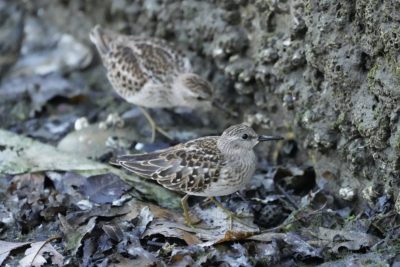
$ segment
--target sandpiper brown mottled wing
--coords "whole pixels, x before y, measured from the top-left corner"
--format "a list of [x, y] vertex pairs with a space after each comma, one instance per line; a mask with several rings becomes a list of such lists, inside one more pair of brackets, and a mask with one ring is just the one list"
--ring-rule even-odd
[[[96, 46], [107, 72], [108, 79], [118, 94], [126, 100], [140, 107], [155, 108], [183, 107], [209, 109], [211, 105], [213, 91], [210, 83], [198, 75], [192, 72], [189, 59], [182, 54], [171, 45], [162, 40], [153, 38], [142, 38], [125, 35], [102, 29], [100, 26], [96, 26], [90, 33], [90, 39]], [[154, 134], [156, 129], [165, 134], [162, 130], [158, 128], [147, 112], [142, 108], [142, 110], [152, 126], [153, 132], [153, 136], [152, 140], [154, 141]]]
[[215, 182], [222, 168], [224, 163], [221, 152], [215, 149], [218, 137], [213, 136], [201, 138], [163, 150], [147, 154], [122, 156], [118, 158], [118, 163], [127, 169], [143, 177], [154, 179], [163, 186], [171, 190], [179, 191], [194, 195], [203, 195], [207, 196], [211, 182]]
[[258, 136], [253, 129], [243, 124], [232, 126], [225, 130], [221, 136], [212, 136], [204, 137], [193, 140], [165, 149], [146, 154], [130, 155], [120, 157], [116, 159], [116, 163], [140, 176], [156, 180], [160, 184], [169, 189], [188, 194], [182, 199], [182, 204], [185, 214], [185, 221], [190, 224], [187, 206], [187, 195], [193, 195], [208, 197], [221, 196], [230, 194], [239, 190], [247, 183], [254, 173], [257, 161], [253, 148], [261, 141], [280, 140], [282, 137], [268, 136]]

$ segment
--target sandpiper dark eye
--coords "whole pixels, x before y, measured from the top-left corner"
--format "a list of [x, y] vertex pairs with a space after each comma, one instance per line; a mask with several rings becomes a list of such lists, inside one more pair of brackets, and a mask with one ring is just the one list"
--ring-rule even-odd
[[246, 140], [246, 138], [247, 140], [249, 136], [247, 134], [243, 134], [242, 137], [242, 139]]

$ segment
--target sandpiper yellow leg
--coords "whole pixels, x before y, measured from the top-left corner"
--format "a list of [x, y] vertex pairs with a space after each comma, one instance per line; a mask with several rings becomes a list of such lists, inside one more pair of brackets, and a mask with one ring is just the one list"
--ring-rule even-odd
[[210, 197], [210, 199], [215, 205], [223, 210], [223, 212], [227, 214], [229, 221], [229, 230], [232, 230], [233, 223], [233, 219], [235, 219], [242, 223], [243, 224], [247, 225], [239, 219], [244, 218], [248, 218], [253, 216], [251, 216], [239, 215], [231, 211], [225, 207], [218, 201], [214, 198], [216, 197]]
[[193, 227], [193, 224], [190, 218], [189, 213], [189, 208], [187, 200], [189, 196], [189, 195], [186, 194], [181, 200], [181, 203], [184, 214], [184, 218], [185, 224], [189, 225], [189, 226]]
[[172, 137], [164, 130], [158, 126], [147, 111], [147, 110], [142, 107], [139, 106], [139, 108], [142, 112], [145, 117], [148, 121], [150, 125], [152, 130], [151, 140], [152, 144], [155, 140], [155, 136], [156, 132], [157, 131], [169, 139], [172, 140]]

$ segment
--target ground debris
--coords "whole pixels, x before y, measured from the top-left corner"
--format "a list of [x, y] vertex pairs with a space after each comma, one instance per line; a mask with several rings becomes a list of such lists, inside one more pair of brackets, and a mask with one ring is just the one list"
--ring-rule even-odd
[[[173, 266], [226, 264], [233, 266], [271, 265], [286, 262], [286, 264], [317, 263], [332, 257], [346, 258], [345, 250], [357, 253], [382, 247], [385, 242], [392, 244], [395, 239], [383, 239], [369, 232], [394, 218], [391, 212], [382, 217], [375, 213], [359, 215], [357, 220], [346, 220], [352, 211], [336, 207], [333, 197], [317, 187], [306, 193], [302, 190], [296, 191], [281, 184], [279, 188], [274, 186], [274, 172], [254, 179], [243, 193], [236, 196], [220, 198], [224, 205], [242, 217], [234, 220], [230, 230], [227, 214], [214, 204], [198, 203], [192, 198], [191, 216], [200, 222], [192, 228], [184, 224], [181, 212], [160, 207], [156, 204], [138, 200], [146, 190], [136, 191], [132, 186], [121, 181], [119, 177], [127, 174], [106, 165], [76, 157], [70, 162], [70, 154], [59, 151], [53, 147], [7, 133], [16, 140], [22, 141], [17, 144], [7, 143], [0, 153], [11, 165], [17, 158], [21, 167], [24, 161], [39, 163], [30, 165], [30, 169], [23, 169], [24, 174], [8, 174], [2, 185], [3, 194], [10, 194], [2, 209], [6, 214], [8, 210], [19, 210], [9, 219], [14, 220], [23, 233], [39, 241], [62, 233], [62, 238], [57, 247], [63, 258], [63, 263], [87, 266], [98, 265], [168, 265]], [[283, 206], [287, 213], [286, 217], [272, 228], [267, 228], [256, 219], [264, 208], [271, 205]], [[48, 251], [37, 258], [37, 265], [44, 263], [43, 259], [56, 265], [57, 259], [50, 259], [57, 254]], [[44, 160], [39, 160], [31, 154], [36, 148], [45, 153]], [[13, 225], [3, 223], [0, 228], [6, 234]], [[4, 253], [7, 261], [7, 255], [19, 251], [12, 248]], [[290, 202], [294, 200], [298, 201], [296, 209]], [[56, 165], [61, 158], [64, 162]], [[149, 194], [144, 200], [153, 197]], [[47, 227], [38, 228], [39, 224]]]
[[365, 233], [361, 232], [340, 230], [334, 230], [320, 227], [317, 235], [320, 240], [324, 240], [329, 241], [328, 246], [331, 248], [332, 252], [338, 254], [340, 249], [344, 248], [350, 251], [357, 251], [363, 248], [370, 248], [378, 242], [379, 238], [370, 234]]
[[35, 112], [39, 112], [46, 103], [57, 96], [68, 98], [72, 98], [84, 94], [84, 88], [80, 85], [72, 82], [55, 73], [53, 73], [46, 76], [26, 76], [10, 78], [2, 82], [0, 89], [0, 97], [1, 101], [15, 101], [15, 99], [24, 99], [23, 96], [28, 96], [31, 101], [31, 112], [30, 116], [33, 117]]
[[10, 253], [17, 249], [30, 245], [30, 248], [26, 248], [25, 252], [25, 256], [19, 261], [18, 266], [25, 267], [31, 267], [29, 266], [39, 267], [45, 264], [50, 262], [54, 265], [59, 266], [64, 266], [63, 263], [64, 258], [49, 242], [56, 238], [52, 238], [46, 241], [30, 242], [12, 242], [0, 241], [0, 265], [6, 260]]
[[136, 141], [143, 139], [132, 127], [99, 129], [100, 124], [92, 124], [78, 131], [73, 131], [60, 140], [57, 147], [62, 151], [88, 158], [97, 159], [101, 158], [105, 154], [113, 152], [114, 148], [118, 150], [121, 146], [124, 150]]
[[2, 263], [8, 256], [11, 252], [12, 250], [25, 246], [26, 246], [31, 243], [29, 242], [11, 242], [1, 241], [0, 239], [0, 266]]
[[107, 173], [98, 175], [90, 176], [83, 180], [84, 182], [79, 189], [80, 193], [85, 196], [92, 202], [98, 204], [102, 204], [111, 203], [117, 200], [125, 193], [133, 187], [123, 182], [117, 175], [111, 173]]
[[24, 252], [26, 256], [19, 261], [19, 266], [24, 267], [39, 267], [48, 262], [47, 256], [44, 254], [48, 253], [52, 256], [49, 257], [52, 264], [58, 266], [63, 266], [63, 262], [64, 258], [53, 246], [45, 241], [31, 243], [31, 247]]
[[95, 217], [90, 218], [87, 224], [81, 226], [77, 225], [70, 225], [64, 217], [60, 213], [58, 217], [58, 218], [62, 227], [62, 230], [64, 234], [66, 242], [66, 247], [65, 245], [66, 250], [70, 250], [73, 256], [75, 256], [77, 252], [81, 245], [81, 242], [84, 236], [89, 233], [94, 229], [96, 220], [96, 217]]
[[57, 170], [60, 171], [72, 171], [86, 175], [96, 175], [108, 173], [113, 173], [130, 184], [140, 194], [156, 201], [161, 204], [174, 208], [179, 207], [179, 200], [174, 193], [160, 186], [148, 182], [133, 175], [127, 175], [125, 172], [105, 164], [100, 163], [75, 155], [63, 152], [50, 145], [44, 144], [22, 136], [17, 135], [8, 131], [0, 130], [0, 145], [3, 149], [0, 150], [0, 174], [15, 174]]

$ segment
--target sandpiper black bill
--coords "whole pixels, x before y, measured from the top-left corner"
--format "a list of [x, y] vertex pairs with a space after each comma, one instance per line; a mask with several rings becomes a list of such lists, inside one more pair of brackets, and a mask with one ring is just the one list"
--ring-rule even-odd
[[280, 136], [271, 136], [261, 135], [259, 136], [258, 137], [258, 141], [270, 141], [279, 140], [283, 140], [284, 138]]

